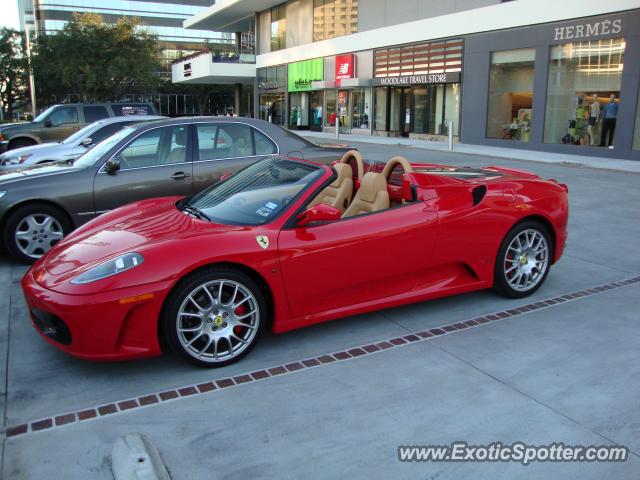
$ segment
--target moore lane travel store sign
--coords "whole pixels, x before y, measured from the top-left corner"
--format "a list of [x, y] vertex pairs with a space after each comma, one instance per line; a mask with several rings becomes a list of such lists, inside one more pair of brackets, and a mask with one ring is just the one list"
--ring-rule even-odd
[[425, 74], [420, 75], [400, 76], [376, 78], [374, 82], [375, 85], [388, 86], [406, 86], [424, 84], [435, 84], [458, 83], [460, 82], [460, 72], [449, 72], [445, 73]]
[[312, 82], [324, 81], [324, 64], [322, 58], [318, 58], [299, 62], [292, 63], [288, 65], [288, 91], [291, 92], [308, 91], [312, 90]]

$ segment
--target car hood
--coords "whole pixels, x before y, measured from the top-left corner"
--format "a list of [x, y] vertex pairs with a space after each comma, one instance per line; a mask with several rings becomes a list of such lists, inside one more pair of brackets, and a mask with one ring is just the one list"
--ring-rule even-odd
[[35, 125], [40, 125], [36, 122], [20, 122], [18, 123], [11, 123], [7, 125], [0, 127], [0, 133], [10, 133], [14, 131], [22, 130], [26, 128], [31, 128]]
[[62, 174], [78, 170], [78, 168], [65, 161], [58, 161], [60, 162], [32, 165], [7, 171], [0, 171], [0, 185], [17, 181], [20, 181], [35, 177], [43, 177]]
[[43, 265], [47, 272], [55, 276], [62, 275], [72, 270], [100, 263], [119, 254], [143, 249], [153, 244], [204, 234], [213, 234], [242, 229], [242, 227], [223, 225], [196, 219], [175, 207], [181, 197], [164, 197], [136, 202], [117, 209], [93, 220], [70, 235], [52, 249], [44, 258]]
[[64, 144], [60, 143], [42, 143], [44, 144], [39, 144], [10, 150], [1, 155], [0, 154], [0, 159], [4, 158], [21, 156], [24, 155], [38, 153], [44, 153], [47, 151], [52, 151], [50, 152], [61, 150], [59, 149], [65, 150], [69, 148], [69, 145]]

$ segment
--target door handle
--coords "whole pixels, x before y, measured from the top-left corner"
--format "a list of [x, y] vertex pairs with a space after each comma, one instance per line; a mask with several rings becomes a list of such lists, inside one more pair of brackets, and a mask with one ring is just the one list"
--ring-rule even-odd
[[189, 177], [192, 176], [184, 172], [176, 172], [170, 177], [175, 180], [181, 180]]

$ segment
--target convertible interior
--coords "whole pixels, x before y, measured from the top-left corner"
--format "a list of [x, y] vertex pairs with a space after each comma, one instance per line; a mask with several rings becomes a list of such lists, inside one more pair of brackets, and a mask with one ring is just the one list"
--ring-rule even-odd
[[398, 156], [394, 157], [387, 162], [381, 172], [375, 171], [378, 164], [374, 164], [373, 169], [365, 173], [365, 164], [362, 156], [357, 150], [350, 150], [343, 155], [339, 162], [333, 165], [337, 175], [336, 179], [319, 193], [306, 207], [309, 208], [321, 203], [329, 205], [337, 209], [342, 213], [341, 217], [345, 218], [378, 211], [402, 205], [415, 199], [415, 191], [405, 173], [413, 172], [412, 166], [406, 158]]

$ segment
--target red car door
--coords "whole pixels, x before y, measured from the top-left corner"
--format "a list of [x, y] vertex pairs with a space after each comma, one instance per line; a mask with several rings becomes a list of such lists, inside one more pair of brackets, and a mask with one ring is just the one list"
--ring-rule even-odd
[[424, 287], [430, 276], [430, 268], [436, 264], [432, 255], [438, 230], [438, 220], [436, 211], [421, 201], [410, 205], [315, 226], [311, 225], [282, 230], [278, 239], [280, 265], [293, 317], [296, 318], [404, 294]]

